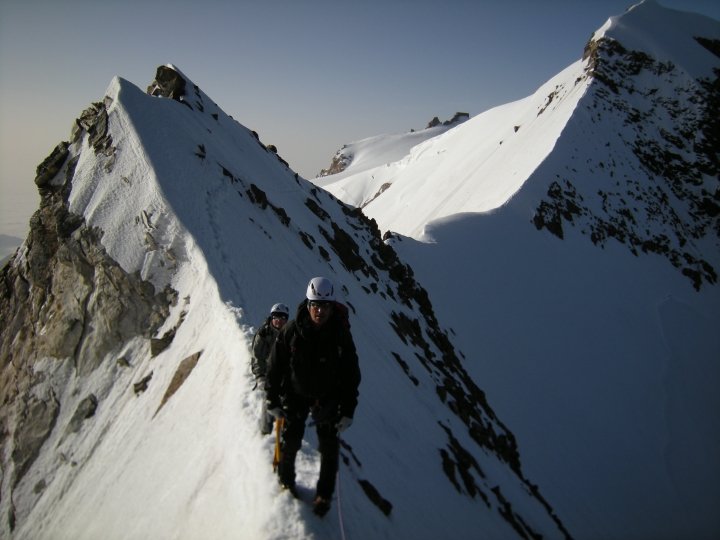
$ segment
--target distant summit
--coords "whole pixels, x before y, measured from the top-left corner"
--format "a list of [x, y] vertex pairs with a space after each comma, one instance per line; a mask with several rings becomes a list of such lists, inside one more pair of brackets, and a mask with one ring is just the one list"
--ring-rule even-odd
[[[588, 42], [583, 57], [591, 84], [568, 128], [597, 148], [593, 151], [573, 147], [578, 139], [563, 138], [555, 151], [572, 157], [576, 164], [557, 171], [532, 220], [539, 230], [544, 228], [561, 238], [569, 227], [576, 227], [597, 246], [605, 247], [611, 239], [625, 245], [633, 255], [655, 254], [665, 258], [699, 289], [704, 284], [716, 284], [720, 268], [715, 256], [720, 250], [720, 69], [720, 25], [700, 17], [677, 12], [671, 33], [662, 22], [668, 11], [651, 0], [631, 8], [622, 18], [623, 23], [613, 19]], [[644, 35], [644, 42], [636, 41], [639, 34]]]
[[441, 125], [448, 126], [466, 121], [470, 118], [470, 114], [463, 112], [456, 112], [452, 119], [441, 122], [437, 116], [436, 116], [427, 124], [426, 129], [432, 128]]
[[[590, 38], [581, 59], [540, 87], [533, 96], [482, 113], [440, 137], [430, 139], [418, 147], [415, 140], [405, 141], [406, 151], [394, 161], [365, 158], [371, 166], [358, 166], [353, 158], [344, 174], [328, 178], [321, 185], [346, 202], [359, 207], [383, 229], [419, 238], [431, 221], [464, 212], [489, 212], [521, 197], [537, 229], [563, 239], [572, 228], [601, 249], [618, 242], [636, 256], [655, 255], [663, 258], [698, 288], [716, 284], [720, 270], [716, 255], [720, 250], [720, 94], [720, 24], [706, 17], [667, 9], [648, 0], [611, 19]], [[383, 153], [382, 143], [401, 149], [401, 142], [376, 139], [372, 154]], [[442, 127], [435, 118], [428, 126]]]
[[[321, 178], [336, 175], [343, 173], [352, 166], [353, 173], [375, 166], [396, 161], [406, 155], [412, 147], [438, 135], [461, 124], [469, 119], [470, 115], [464, 112], [456, 112], [450, 120], [442, 121], [436, 116], [428, 123], [425, 129], [418, 131], [412, 129], [408, 132], [401, 134], [389, 134], [372, 137], [344, 145], [333, 157], [330, 167], [321, 170], [316, 178]], [[324, 183], [315, 181], [319, 186]]]
[[332, 159], [331, 164], [327, 169], [322, 169], [318, 175], [318, 177], [322, 177], [336, 174], [344, 171], [350, 164], [354, 158], [354, 154], [346, 151], [348, 147], [347, 145], [343, 145], [343, 146]]

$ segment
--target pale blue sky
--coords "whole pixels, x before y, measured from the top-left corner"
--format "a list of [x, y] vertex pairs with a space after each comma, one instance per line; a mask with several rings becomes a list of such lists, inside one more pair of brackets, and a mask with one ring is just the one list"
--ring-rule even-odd
[[[0, 233], [25, 237], [28, 218], [39, 203], [33, 180], [36, 167], [59, 141], [67, 139], [74, 119], [92, 102], [101, 99], [113, 76], [118, 75], [144, 89], [152, 81], [157, 65], [173, 62], [229, 114], [249, 128], [258, 131], [263, 142], [275, 144], [293, 169], [306, 177], [313, 177], [343, 144], [374, 135], [423, 128], [434, 115], [447, 120], [456, 110], [474, 114], [531, 94], [548, 79], [579, 58], [588, 39], [610, 16], [621, 14], [633, 0], [367, 0], [351, 2], [323, 0], [199, 1], [105, 0], [0, 0]], [[720, 3], [716, 0], [658, 0], [663, 6], [701, 13], [720, 20]]]

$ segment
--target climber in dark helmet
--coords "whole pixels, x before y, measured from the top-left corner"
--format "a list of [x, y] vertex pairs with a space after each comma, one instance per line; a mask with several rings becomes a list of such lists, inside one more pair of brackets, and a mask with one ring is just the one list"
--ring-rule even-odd
[[295, 481], [295, 459], [302, 442], [307, 418], [310, 413], [316, 425], [321, 463], [312, 510], [319, 516], [325, 515], [330, 508], [339, 461], [339, 433], [350, 427], [358, 400], [358, 389], [361, 378], [356, 350], [350, 330], [347, 309], [344, 304], [337, 302], [332, 281], [323, 277], [315, 277], [308, 284], [306, 298], [298, 307], [295, 318], [280, 331], [270, 356], [266, 380], [267, 410], [274, 418], [283, 418], [280, 442], [280, 455], [277, 469], [281, 486], [297, 496]]
[[[260, 391], [264, 391], [265, 381], [267, 369], [267, 363], [274, 343], [279, 332], [287, 322], [289, 317], [289, 310], [288, 306], [282, 303], [276, 303], [271, 307], [270, 314], [253, 338], [252, 347], [251, 370], [256, 379], [256, 386]], [[266, 403], [263, 399], [263, 404], [260, 416], [260, 430], [263, 435], [271, 434], [274, 418], [267, 413], [265, 405]]]

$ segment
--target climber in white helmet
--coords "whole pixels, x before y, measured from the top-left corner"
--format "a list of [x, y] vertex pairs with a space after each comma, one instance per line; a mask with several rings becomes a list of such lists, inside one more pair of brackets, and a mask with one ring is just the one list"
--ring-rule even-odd
[[[279, 332], [288, 321], [289, 314], [289, 310], [288, 306], [282, 303], [276, 303], [271, 307], [270, 314], [265, 320], [263, 324], [253, 338], [252, 347], [251, 370], [256, 379], [256, 388], [264, 392], [267, 363], [275, 340]], [[260, 415], [260, 430], [263, 435], [271, 434], [274, 418], [267, 413], [264, 399]]]
[[321, 517], [327, 513], [334, 490], [339, 458], [339, 433], [351, 425], [358, 399], [358, 389], [361, 378], [355, 345], [351, 334], [347, 308], [337, 300], [334, 284], [326, 277], [314, 277], [308, 284], [305, 298], [298, 307], [295, 318], [280, 331], [269, 359], [266, 386], [268, 412], [277, 418], [284, 418], [278, 471], [280, 484], [296, 497], [295, 476], [295, 457], [301, 446], [307, 417], [311, 414], [317, 429], [321, 461], [314, 502], [314, 512]]

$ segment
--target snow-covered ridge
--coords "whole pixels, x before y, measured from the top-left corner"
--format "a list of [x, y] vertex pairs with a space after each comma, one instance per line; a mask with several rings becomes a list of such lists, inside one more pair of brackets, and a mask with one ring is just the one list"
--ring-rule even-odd
[[323, 170], [313, 182], [317, 185], [323, 187], [328, 183], [325, 177], [331, 177], [330, 182], [335, 182], [339, 179], [349, 175], [353, 175], [373, 168], [400, 160], [410, 152], [411, 148], [427, 140], [438, 136], [466, 121], [470, 116], [466, 113], [457, 112], [452, 119], [442, 122], [436, 117], [422, 130], [399, 134], [385, 134], [366, 138], [343, 146], [333, 158], [331, 166], [327, 170]]
[[[560, 143], [557, 159], [543, 165], [534, 175], [547, 191], [532, 218], [538, 228], [546, 227], [562, 239], [564, 227], [575, 226], [596, 245], [605, 246], [610, 241], [623, 243], [634, 255], [651, 254], [663, 257], [691, 281], [696, 289], [716, 283], [720, 265], [716, 254], [720, 249], [718, 214], [720, 210], [720, 171], [717, 160], [718, 99], [717, 74], [720, 67], [720, 24], [704, 17], [664, 9], [654, 2], [646, 2], [634, 7], [621, 17], [610, 21], [586, 47], [584, 56], [594, 83], [581, 104], [582, 113], [573, 117]], [[594, 150], [572, 147], [579, 136], [593, 140]]]
[[622, 15], [610, 17], [604, 25], [594, 33], [591, 41], [598, 41], [604, 37], [620, 42], [627, 50], [643, 51], [659, 63], [669, 62], [683, 69], [694, 79], [713, 77], [713, 70], [716, 65], [716, 57], [708, 50], [698, 50], [695, 37], [718, 39], [718, 22], [708, 17], [697, 14], [665, 8], [655, 0], [646, 0], [631, 7]]
[[409, 154], [397, 162], [352, 174], [352, 170], [323, 179], [323, 185], [342, 200], [360, 207], [384, 229], [423, 239], [427, 226], [436, 220], [468, 212], [487, 213], [506, 205], [521, 190], [524, 196], [513, 204], [519, 215], [529, 215], [529, 221], [562, 237], [563, 222], [580, 228], [594, 244], [603, 246], [611, 239], [626, 244], [632, 253], [658, 253], [692, 281], [696, 288], [717, 282], [719, 267], [707, 246], [719, 248], [716, 220], [720, 199], [714, 131], [718, 124], [716, 77], [720, 31], [717, 22], [702, 16], [668, 10], [651, 1], [636, 5], [620, 16], [611, 18], [586, 45], [583, 57], [523, 100], [487, 111], [442, 135], [413, 147]]
[[[347, 203], [362, 207], [367, 215], [378, 220], [381, 227], [409, 236], [420, 237], [427, 222], [460, 212], [486, 212], [505, 204], [552, 149], [556, 140], [587, 86], [583, 63], [578, 61], [543, 85], [530, 97], [486, 111], [440, 135], [416, 145], [401, 160], [354, 173], [352, 167], [343, 174], [322, 178], [322, 186]], [[382, 216], [393, 216], [392, 221], [386, 221]]]
[[[720, 344], [714, 321], [720, 320], [720, 226], [720, 191], [718, 165], [718, 75], [720, 68], [720, 23], [645, 2], [609, 22], [586, 47], [584, 57], [568, 69], [557, 88], [575, 99], [570, 112], [550, 84], [530, 98], [489, 111], [437, 138], [413, 148], [412, 156], [367, 174], [346, 177], [326, 187], [339, 197], [362, 206], [383, 230], [396, 231], [422, 241], [393, 235], [392, 244], [428, 289], [443, 320], [450, 321], [463, 350], [477, 353], [465, 366], [482, 381], [501, 415], [508, 415], [520, 441], [528, 441], [533, 450], [522, 462], [536, 477], [545, 479], [562, 515], [570, 514], [568, 529], [579, 538], [716, 538], [720, 527], [714, 508], [720, 500], [719, 426], [710, 412], [720, 408], [716, 388], [720, 380], [717, 356]], [[532, 116], [551, 130], [537, 129], [536, 140], [552, 147], [531, 161], [533, 139], [521, 139]], [[468, 152], [445, 159], [454, 136]], [[504, 159], [495, 161], [483, 141], [489, 140]], [[412, 159], [426, 160], [426, 167], [413, 167]], [[462, 186], [454, 179], [464, 175], [472, 179]], [[473, 153], [490, 156], [486, 162], [477, 161]], [[456, 134], [484, 134], [469, 140]], [[524, 175], [515, 174], [518, 163], [525, 167]]]
[[[317, 538], [335, 536], [340, 515], [319, 523], [302, 502], [282, 495], [270, 469], [271, 441], [260, 437], [256, 426], [260, 400], [249, 374], [249, 341], [274, 302], [299, 302], [309, 277], [324, 274], [333, 280], [349, 308], [363, 376], [356, 422], [343, 440], [338, 509], [345, 527], [360, 538], [466, 536], [481, 528], [503, 538], [533, 534], [561, 538], [569, 536], [551, 505], [522, 471], [520, 453], [510, 428], [502, 423], [465, 369], [450, 334], [436, 318], [430, 298], [392, 248], [383, 243], [375, 223], [294, 173], [248, 129], [226, 115], [190, 80], [172, 66], [160, 66], [149, 95], [120, 77], [113, 80], [104, 99], [83, 111], [70, 143], [62, 143], [42, 167], [43, 212], [58, 220], [38, 219], [22, 256], [12, 262], [3, 283], [11, 283], [13, 307], [1, 305], [13, 328], [24, 328], [25, 339], [0, 341], [2, 357], [15, 356], [11, 369], [24, 373], [20, 392], [3, 393], [3, 420], [13, 435], [3, 441], [3, 494], [4, 534], [13, 538], [96, 537]], [[162, 315], [156, 327], [119, 332], [130, 303], [141, 297]], [[302, 492], [312, 492], [318, 464], [311, 431], [298, 459], [298, 482]], [[95, 357], [89, 344], [100, 335], [108, 347]], [[73, 297], [73, 313], [60, 310], [65, 294]], [[68, 333], [77, 338], [77, 346], [58, 348]], [[80, 370], [75, 362], [78, 348], [88, 352]], [[45, 273], [32, 272], [42, 254]]]

